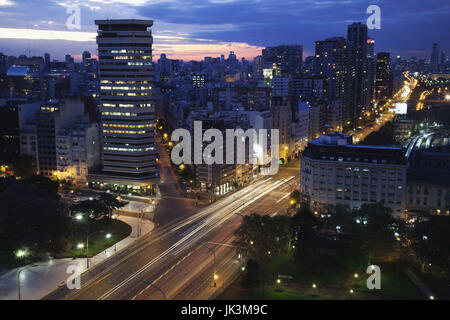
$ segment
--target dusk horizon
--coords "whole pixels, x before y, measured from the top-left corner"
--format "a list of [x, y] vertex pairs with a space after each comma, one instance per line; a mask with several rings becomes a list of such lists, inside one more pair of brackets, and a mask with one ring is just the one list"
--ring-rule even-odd
[[[154, 56], [164, 53], [172, 59], [201, 61], [206, 56], [216, 57], [234, 50], [238, 57], [253, 60], [265, 46], [303, 44], [304, 58], [314, 54], [314, 41], [339, 36], [346, 36], [346, 27], [353, 22], [365, 22], [369, 16], [366, 12], [367, 5], [383, 5], [381, 30], [369, 30], [369, 36], [376, 40], [377, 51], [389, 51], [394, 56], [400, 55], [404, 58], [416, 57], [422, 59], [430, 58], [432, 43], [439, 42], [443, 52], [449, 52], [450, 41], [439, 34], [440, 30], [449, 30], [450, 22], [444, 17], [450, 10], [450, 5], [445, 1], [433, 1], [423, 4], [418, 1], [411, 1], [407, 4], [395, 4], [388, 1], [288, 1], [281, 6], [276, 1], [242, 0], [214, 1], [183, 1], [181, 10], [177, 1], [113, 0], [109, 1], [91, 0], [86, 3], [46, 1], [39, 2], [39, 16], [34, 15], [38, 5], [33, 1], [2, 0], [0, 4], [0, 46], [4, 54], [38, 56], [49, 52], [54, 59], [63, 60], [66, 53], [80, 58], [83, 51], [87, 50], [95, 54], [95, 19], [118, 19], [129, 18], [154, 20]], [[70, 14], [65, 11], [72, 5], [77, 5], [80, 10], [80, 29], [69, 30], [65, 24]], [[420, 15], [413, 14], [420, 5]], [[424, 30], [432, 30], [431, 34]]]

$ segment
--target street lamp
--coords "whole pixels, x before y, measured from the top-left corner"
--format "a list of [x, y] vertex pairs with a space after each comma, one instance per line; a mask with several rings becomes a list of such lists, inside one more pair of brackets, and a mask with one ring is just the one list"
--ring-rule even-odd
[[[89, 237], [94, 234], [99, 233], [103, 233], [106, 231], [100, 230], [98, 231], [93, 232], [87, 236], [86, 243], [86, 256], [87, 258], [86, 263], [88, 269], [89, 267], [89, 251], [88, 253], [89, 247]], [[106, 236], [107, 239], [111, 237], [111, 235], [109, 232]]]
[[[105, 235], [106, 239], [110, 239], [111, 238], [113, 234], [109, 233], [108, 233]], [[117, 242], [115, 242], [114, 247], [114, 252], [118, 251], [117, 250]]]
[[215, 252], [210, 248], [203, 243], [197, 242], [196, 243], [204, 247], [210, 251], [213, 255], [214, 271], [213, 280], [214, 278], [214, 287], [216, 287], [216, 281], [218, 278], [218, 276], [216, 272], [216, 259]]
[[82, 249], [84, 248], [84, 244], [83, 243], [79, 243], [77, 246], [78, 249], [80, 249], [80, 257], [82, 254]]
[[20, 275], [23, 270], [33, 267], [37, 267], [38, 266], [37, 264], [33, 264], [33, 265], [23, 267], [23, 268], [18, 271], [18, 300], [21, 300], [21, 282]]
[[16, 257], [18, 258], [22, 258], [26, 256], [27, 255], [27, 251], [22, 249], [20, 249], [16, 251]]

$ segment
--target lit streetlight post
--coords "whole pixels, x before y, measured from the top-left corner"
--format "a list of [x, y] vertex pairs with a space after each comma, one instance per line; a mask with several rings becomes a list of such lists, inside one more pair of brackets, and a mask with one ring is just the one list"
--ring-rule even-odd
[[18, 300], [21, 300], [21, 281], [20, 276], [21, 272], [25, 270], [26, 269], [33, 267], [37, 267], [39, 265], [34, 264], [32, 265], [23, 267], [23, 268], [18, 271], [18, 276], [17, 274], [18, 280]]
[[[94, 234], [99, 233], [105, 233], [105, 231], [101, 230], [97, 231], [96, 231], [88, 235], [86, 241], [86, 254], [87, 260], [86, 259], [87, 270], [89, 267], [89, 237]], [[106, 237], [108, 240], [111, 236], [111, 234], [109, 232], [107, 235], [106, 233]]]
[[204, 247], [210, 251], [213, 255], [214, 271], [213, 277], [214, 281], [214, 287], [216, 287], [216, 281], [218, 278], [218, 276], [216, 272], [216, 259], [215, 252], [210, 248], [203, 243], [197, 242], [196, 243]]

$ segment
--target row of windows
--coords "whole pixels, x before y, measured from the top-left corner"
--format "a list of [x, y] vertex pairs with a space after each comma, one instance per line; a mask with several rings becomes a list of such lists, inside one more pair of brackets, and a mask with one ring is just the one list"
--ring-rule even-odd
[[[102, 66], [151, 66], [152, 64], [152, 62], [100, 62], [99, 65]], [[107, 71], [106, 69], [102, 69], [103, 71]]]
[[113, 49], [111, 50], [99, 50], [100, 55], [101, 54], [106, 53], [118, 54], [127, 53], [135, 54], [146, 53], [151, 53], [151, 50], [139, 50], [127, 49], [123, 49], [117, 50]]
[[100, 83], [103, 84], [151, 84], [151, 81], [145, 80], [101, 80]]
[[103, 94], [102, 92], [102, 97], [107, 96], [150, 96], [153, 94], [151, 93], [146, 92], [138, 93], [134, 93], [130, 92], [126, 93], [110, 93], [104, 92]]
[[129, 117], [136, 116], [139, 114], [135, 113], [131, 113], [119, 112], [102, 112], [102, 115], [107, 116], [124, 116]]
[[152, 107], [152, 104], [118, 104], [104, 103], [103, 102], [102, 107], [111, 107], [128, 108], [139, 108]]
[[150, 56], [100, 56], [104, 59], [124, 60], [131, 59], [141, 59], [145, 60], [152, 59], [152, 57]]
[[124, 86], [101, 86], [100, 88], [103, 90], [150, 90], [153, 88], [150, 86], [143, 86], [139, 87], [133, 86], [134, 87]]
[[151, 124], [134, 125], [124, 124], [116, 124], [103, 123], [102, 126], [105, 127], [123, 128], [148, 128], [152, 126]]
[[130, 130], [103, 130], [104, 133], [108, 133], [123, 134], [142, 134], [151, 133], [148, 131], [142, 130], [138, 131]]
[[104, 147], [104, 150], [109, 151], [116, 151], [133, 152], [138, 152], [149, 151], [154, 150], [154, 147], [140, 148], [128, 148], [110, 147]]

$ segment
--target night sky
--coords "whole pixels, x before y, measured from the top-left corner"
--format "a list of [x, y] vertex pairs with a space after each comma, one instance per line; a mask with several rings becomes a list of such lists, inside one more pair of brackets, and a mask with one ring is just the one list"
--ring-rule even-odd
[[[251, 59], [260, 52], [262, 47], [283, 44], [303, 44], [305, 56], [314, 54], [314, 41], [336, 36], [346, 36], [347, 25], [355, 21], [365, 22], [368, 16], [366, 10], [369, 5], [375, 4], [381, 7], [381, 30], [370, 30], [369, 35], [375, 38], [375, 51], [386, 51], [405, 57], [429, 58], [433, 42], [439, 42], [443, 51], [450, 52], [450, 0], [385, 0], [381, 1], [345, 0], [328, 1], [312, 0], [108, 0], [86, 0], [82, 1], [60, 0], [24, 0], [0, 0], [0, 52], [9, 55], [42, 55], [48, 51], [54, 59], [62, 59], [67, 52], [79, 58], [84, 49], [96, 54], [94, 19], [117, 18], [154, 19], [154, 52], [157, 60], [159, 53], [166, 53], [169, 58], [192, 59], [199, 60], [206, 56], [228, 55], [229, 50], [235, 50], [239, 58]], [[67, 30], [67, 6], [78, 3], [81, 10], [81, 30]]]

